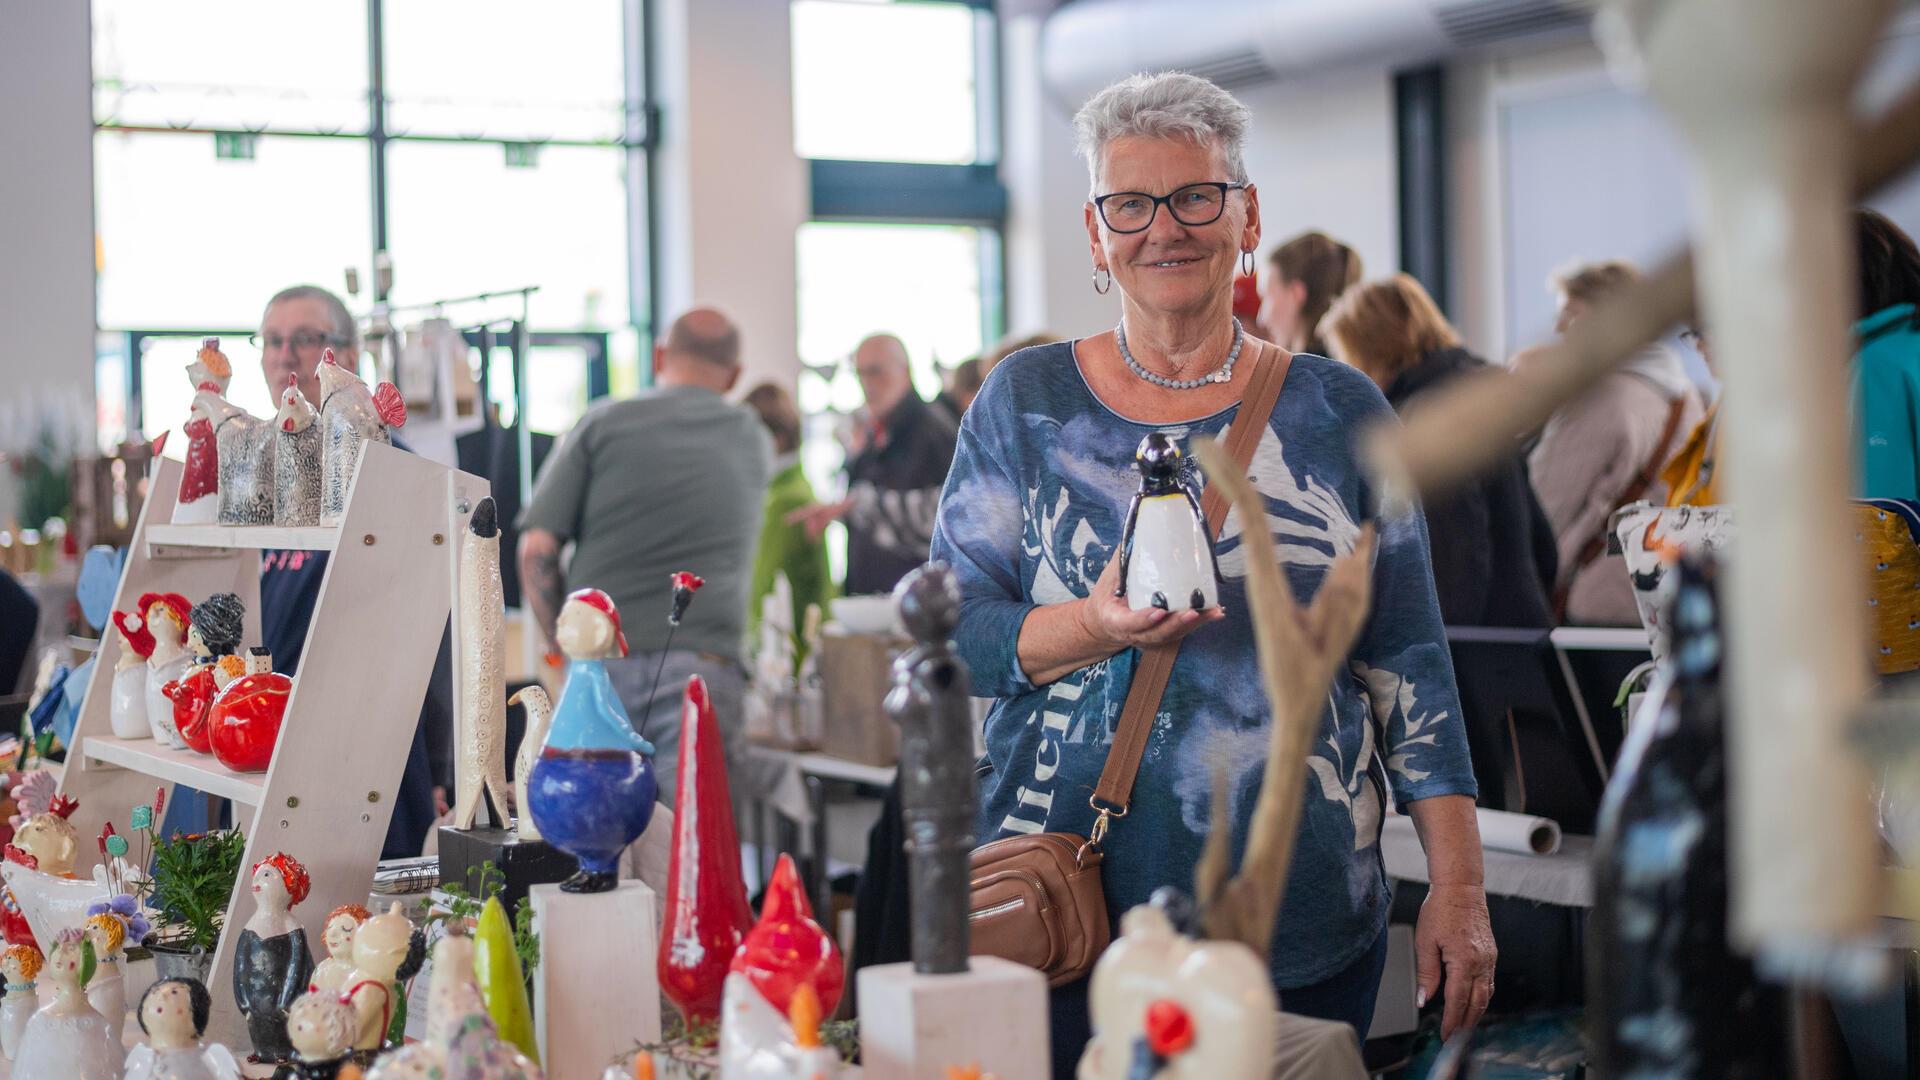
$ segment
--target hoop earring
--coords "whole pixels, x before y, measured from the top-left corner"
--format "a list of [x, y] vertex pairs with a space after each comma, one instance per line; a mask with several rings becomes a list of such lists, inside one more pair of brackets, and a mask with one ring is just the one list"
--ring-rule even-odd
[[1092, 275], [1094, 291], [1098, 294], [1105, 295], [1110, 291], [1112, 284], [1111, 272], [1105, 267], [1096, 267]]
[[1242, 276], [1251, 277], [1255, 275], [1255, 267], [1254, 252], [1250, 250], [1242, 251], [1240, 266]]

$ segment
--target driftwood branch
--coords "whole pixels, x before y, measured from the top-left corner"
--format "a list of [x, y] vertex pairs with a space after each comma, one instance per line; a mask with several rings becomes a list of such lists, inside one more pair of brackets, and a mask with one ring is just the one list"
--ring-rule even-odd
[[[1691, 251], [1682, 249], [1641, 282], [1598, 304], [1592, 317], [1581, 319], [1564, 340], [1545, 345], [1520, 370], [1484, 372], [1436, 392], [1400, 426], [1384, 427], [1368, 435], [1365, 458], [1387, 500], [1405, 505], [1413, 496], [1438, 494], [1511, 454], [1520, 439], [1539, 428], [1558, 408], [1579, 396], [1625, 360], [1695, 313], [1696, 299]], [[1865, 198], [1901, 176], [1920, 159], [1920, 86], [1915, 86], [1881, 117], [1863, 126], [1856, 142], [1855, 194]]]
[[[1271, 711], [1269, 750], [1240, 872], [1229, 879], [1231, 820], [1226, 809], [1231, 798], [1223, 777], [1216, 777], [1210, 833], [1196, 869], [1195, 890], [1207, 938], [1242, 941], [1260, 955], [1266, 955], [1284, 892], [1303, 803], [1308, 758], [1319, 728], [1329, 685], [1344, 665], [1369, 611], [1374, 545], [1373, 526], [1367, 525], [1353, 551], [1335, 559], [1311, 605], [1303, 609], [1295, 602], [1269, 531], [1250, 525], [1243, 533], [1248, 569], [1247, 588], [1262, 680]], [[1215, 441], [1198, 439], [1194, 447], [1210, 483], [1218, 486], [1245, 523], [1264, 521], [1265, 505], [1243, 471]]]

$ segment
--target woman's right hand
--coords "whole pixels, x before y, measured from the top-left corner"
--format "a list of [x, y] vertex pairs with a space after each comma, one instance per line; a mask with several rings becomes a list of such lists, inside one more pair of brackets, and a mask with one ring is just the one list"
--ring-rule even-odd
[[1176, 642], [1203, 626], [1224, 618], [1224, 608], [1217, 605], [1208, 609], [1171, 612], [1156, 608], [1132, 609], [1127, 598], [1119, 596], [1121, 552], [1117, 549], [1088, 597], [1080, 602], [1080, 618], [1084, 632], [1111, 655], [1127, 648], [1151, 648]]

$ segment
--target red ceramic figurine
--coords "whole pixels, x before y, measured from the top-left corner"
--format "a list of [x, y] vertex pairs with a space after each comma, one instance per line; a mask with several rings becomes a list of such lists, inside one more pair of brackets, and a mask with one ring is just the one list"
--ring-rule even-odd
[[737, 949], [754, 924], [741, 873], [738, 840], [731, 805], [721, 737], [705, 682], [696, 675], [689, 679], [684, 695], [674, 836], [657, 968], [660, 986], [690, 1023], [718, 1019], [724, 982]]
[[213, 663], [200, 663], [179, 680], [166, 684], [162, 691], [172, 703], [175, 728], [188, 748], [205, 755], [212, 752], [208, 742], [206, 719], [216, 692]]
[[731, 971], [743, 974], [780, 1015], [787, 1015], [795, 990], [802, 984], [810, 985], [818, 997], [823, 1015], [832, 1015], [843, 991], [844, 967], [837, 945], [813, 918], [811, 908], [790, 855], [782, 853], [767, 887], [760, 916], [731, 963]]
[[214, 757], [228, 768], [238, 772], [263, 772], [269, 767], [292, 688], [292, 678], [271, 670], [271, 655], [263, 648], [254, 648], [248, 659], [248, 673], [228, 686], [212, 703], [206, 729]]

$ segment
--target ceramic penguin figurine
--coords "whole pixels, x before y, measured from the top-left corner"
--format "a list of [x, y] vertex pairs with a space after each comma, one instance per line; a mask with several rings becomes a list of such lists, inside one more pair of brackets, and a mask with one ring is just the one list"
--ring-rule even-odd
[[127, 1054], [125, 1080], [241, 1080], [240, 1065], [225, 1045], [201, 1042], [210, 1014], [210, 996], [204, 985], [195, 979], [175, 977], [158, 980], [149, 986], [141, 998], [137, 1020], [149, 1043], [134, 1046]]
[[388, 428], [404, 425], [407, 411], [397, 388], [385, 381], [372, 390], [353, 372], [338, 364], [331, 349], [325, 351], [318, 373], [322, 397], [319, 414], [322, 437], [322, 477], [320, 525], [338, 525], [343, 515], [366, 442], [390, 443]]
[[1204, 516], [1181, 476], [1184, 455], [1168, 435], [1153, 431], [1142, 440], [1135, 456], [1142, 486], [1130, 504], [1122, 536], [1119, 595], [1128, 598], [1130, 609], [1202, 610], [1219, 604], [1218, 570]]
[[42, 967], [43, 958], [39, 950], [32, 945], [16, 944], [7, 947], [0, 957], [0, 974], [5, 976], [5, 996], [0, 998], [0, 1054], [10, 1061], [16, 1058], [27, 1023], [39, 1006], [36, 979]]
[[178, 593], [145, 593], [136, 604], [136, 612], [153, 638], [153, 644], [147, 660], [145, 703], [147, 723], [154, 739], [166, 747], [180, 749], [184, 747], [173, 721], [173, 702], [164, 689], [185, 676], [191, 660], [186, 648], [192, 604]]
[[569, 596], [557, 618], [557, 640], [570, 661], [567, 681], [554, 715], [553, 725], [530, 774], [527, 807], [545, 840], [579, 859], [580, 871], [560, 886], [570, 892], [607, 892], [617, 885], [617, 864], [621, 854], [648, 826], [658, 792], [651, 761], [654, 746], [635, 731], [605, 669], [605, 660], [627, 656], [628, 650], [615, 605], [603, 591], [581, 588]]
[[172, 518], [173, 523], [192, 524], [212, 524], [218, 517], [218, 457], [213, 412], [216, 402], [224, 403], [223, 396], [231, 378], [231, 365], [219, 348], [219, 338], [205, 338], [194, 362], [186, 368], [195, 389], [195, 396], [184, 430], [188, 438], [186, 458]]
[[214, 427], [218, 460], [218, 523], [225, 525], [267, 525], [273, 523], [275, 469], [277, 434], [272, 422], [256, 417], [222, 397], [213, 397], [207, 403], [207, 410]]
[[495, 812], [503, 822], [508, 806], [504, 672], [505, 643], [503, 590], [500, 566], [500, 532], [495, 501], [488, 495], [475, 504], [461, 547], [458, 584], [459, 624], [463, 635], [462, 666], [462, 721], [456, 728], [460, 742], [451, 827], [468, 830], [474, 826], [484, 792], [492, 797]]
[[300, 391], [296, 375], [290, 373], [274, 423], [277, 446], [274, 458], [273, 491], [273, 523], [281, 527], [319, 525], [322, 481], [322, 434], [317, 424], [318, 412]]
[[155, 638], [138, 613], [115, 611], [111, 615], [112, 632], [118, 639], [119, 650], [114, 664], [111, 697], [110, 722], [114, 736], [123, 739], [144, 739], [152, 736], [146, 713], [147, 662], [153, 653]]
[[540, 841], [542, 837], [528, 807], [528, 784], [532, 770], [546, 739], [552, 720], [552, 704], [545, 690], [537, 684], [522, 689], [507, 701], [507, 705], [521, 704], [526, 711], [526, 726], [516, 758], [513, 774], [517, 833], [522, 841]]

